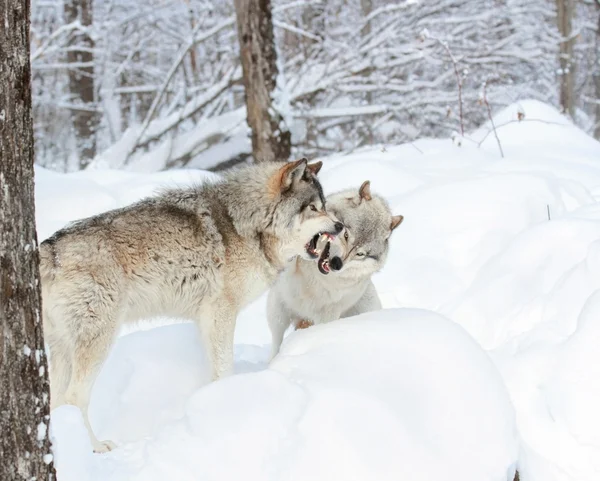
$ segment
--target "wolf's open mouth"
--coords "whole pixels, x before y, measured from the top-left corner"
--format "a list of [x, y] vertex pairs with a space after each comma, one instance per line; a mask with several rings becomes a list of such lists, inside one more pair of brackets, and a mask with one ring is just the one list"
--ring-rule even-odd
[[334, 239], [336, 237], [334, 235], [326, 232], [319, 232], [306, 244], [305, 249], [311, 258], [315, 259], [321, 255], [322, 249], [321, 245], [325, 242], [327, 242]]
[[317, 262], [318, 268], [321, 273], [325, 275], [329, 274], [330, 270], [329, 260], [330, 246], [331, 246], [330, 242], [327, 242], [318, 261]]
[[325, 275], [329, 274], [333, 270], [339, 270], [343, 267], [343, 262], [341, 258], [335, 255], [332, 260], [330, 257], [331, 241], [335, 240], [335, 235], [324, 232], [320, 232], [313, 237], [310, 242], [306, 244], [306, 251], [312, 259], [317, 259], [318, 257], [317, 265], [320, 272]]

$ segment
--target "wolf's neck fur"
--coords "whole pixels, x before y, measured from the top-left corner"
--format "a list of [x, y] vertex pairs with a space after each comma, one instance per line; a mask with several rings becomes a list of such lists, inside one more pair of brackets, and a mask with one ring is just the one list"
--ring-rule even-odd
[[266, 191], [271, 169], [267, 169], [266, 173], [260, 170], [247, 168], [230, 174], [221, 182], [214, 184], [214, 191], [208, 194], [214, 194], [221, 201], [222, 205], [227, 206], [227, 211], [239, 235], [243, 237], [253, 238], [265, 231], [268, 222], [267, 209], [269, 202], [264, 198], [270, 194]]
[[285, 268], [285, 260], [282, 250], [282, 240], [265, 231], [268, 225], [269, 206], [265, 202], [264, 196], [269, 195], [265, 188], [257, 189], [255, 183], [266, 184], [270, 176], [260, 172], [248, 182], [247, 177], [243, 171], [231, 174], [223, 181], [213, 184], [206, 185], [202, 191], [202, 196], [209, 202], [225, 244], [233, 243], [235, 237], [241, 237], [245, 239], [245, 245], [253, 247], [257, 255], [263, 256], [274, 270], [274, 276]]

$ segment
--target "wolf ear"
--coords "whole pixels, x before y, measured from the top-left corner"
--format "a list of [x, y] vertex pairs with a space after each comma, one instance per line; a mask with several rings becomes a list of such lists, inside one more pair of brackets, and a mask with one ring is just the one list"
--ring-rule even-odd
[[323, 164], [322, 160], [311, 164], [307, 164], [307, 168], [313, 175], [317, 175], [321, 169]]
[[398, 227], [402, 222], [404, 218], [402, 215], [398, 215], [396, 216], [392, 216], [392, 220], [390, 228], [391, 230], [392, 231]]
[[282, 192], [288, 190], [297, 179], [301, 179], [305, 173], [307, 166], [307, 161], [306, 157], [301, 159], [293, 162], [289, 162], [280, 169], [280, 189]]
[[364, 200], [368, 201], [372, 200], [372, 198], [370, 190], [370, 181], [366, 180], [368, 181], [363, 182], [363, 183], [359, 189], [359, 197], [360, 201]]

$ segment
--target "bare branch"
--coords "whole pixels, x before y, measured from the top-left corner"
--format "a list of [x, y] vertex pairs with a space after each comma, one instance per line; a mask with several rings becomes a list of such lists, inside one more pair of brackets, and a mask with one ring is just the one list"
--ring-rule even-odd
[[449, 48], [448, 43], [430, 35], [427, 31], [424, 31], [423, 35], [427, 38], [434, 40], [440, 44], [444, 49], [449, 57], [453, 66], [457, 84], [458, 92], [459, 116], [459, 120], [460, 130], [461, 136], [464, 136], [464, 126], [463, 103], [462, 95], [463, 85], [463, 78], [460, 73], [458, 67], [458, 62], [457, 60]]
[[[555, 125], [564, 127], [566, 125], [558, 122], [547, 121], [540, 119], [532, 119], [524, 118], [522, 119], [514, 119], [501, 124], [495, 126], [496, 131], [497, 130], [508, 125], [516, 123], [537, 122], [549, 125]], [[489, 135], [491, 133], [495, 130], [489, 129], [487, 133], [481, 138], [479, 142], [477, 142], [478, 147], [480, 147]]]
[[488, 80], [486, 80], [483, 85], [482, 92], [482, 97], [481, 99], [486, 108], [488, 116], [490, 122], [497, 142], [501, 157], [504, 158], [504, 154], [500, 140], [498, 136], [491, 109], [489, 102], [487, 98], [486, 91], [488, 83]]
[[167, 75], [159, 92], [155, 97], [145, 118], [139, 133], [131, 151], [128, 154], [125, 161], [127, 162], [132, 153], [136, 150], [139, 143], [146, 131], [164, 95], [171, 80], [192, 47], [201, 42], [215, 35], [220, 31], [235, 24], [235, 19], [232, 17], [209, 30], [199, 37], [197, 35], [201, 27], [200, 23], [193, 32], [191, 41], [181, 49], [176, 59], [172, 65]]

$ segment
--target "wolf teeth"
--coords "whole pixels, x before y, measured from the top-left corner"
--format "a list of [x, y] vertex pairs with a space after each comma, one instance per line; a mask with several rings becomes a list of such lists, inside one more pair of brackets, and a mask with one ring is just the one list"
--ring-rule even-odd
[[328, 237], [324, 234], [319, 237], [319, 238], [316, 244], [315, 249], [320, 253], [318, 254], [322, 253], [325, 246], [329, 241]]

